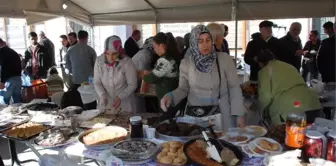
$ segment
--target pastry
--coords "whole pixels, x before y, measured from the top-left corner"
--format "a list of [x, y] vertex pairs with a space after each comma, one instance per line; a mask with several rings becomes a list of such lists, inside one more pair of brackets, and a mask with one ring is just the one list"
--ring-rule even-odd
[[3, 132], [5, 135], [16, 138], [20, 138], [23, 139], [28, 138], [35, 135], [48, 129], [49, 128], [43, 125], [30, 122], [29, 123], [21, 124], [23, 125], [16, 126]]
[[183, 151], [183, 143], [175, 141], [171, 141], [164, 143], [161, 147], [163, 148], [161, 152], [157, 155], [157, 161], [164, 164], [174, 165], [181, 166], [179, 165], [183, 165], [187, 162], [187, 158], [185, 155]]
[[261, 140], [260, 140], [258, 145], [262, 148], [266, 150], [272, 151], [276, 151], [279, 150], [279, 145], [277, 143], [273, 143], [267, 140], [263, 139]]
[[114, 131], [109, 128], [104, 128], [97, 130], [90, 133], [82, 137], [83, 143], [87, 145], [97, 145], [113, 143], [118, 142], [122, 140], [124, 140], [127, 135], [127, 133], [122, 131], [123, 130], [116, 130]]

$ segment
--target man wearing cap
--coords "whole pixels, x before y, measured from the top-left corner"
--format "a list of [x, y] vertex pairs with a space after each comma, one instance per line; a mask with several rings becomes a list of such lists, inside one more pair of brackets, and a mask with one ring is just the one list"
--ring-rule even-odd
[[43, 31], [40, 31], [39, 35], [40, 39], [39, 44], [45, 47], [46, 51], [47, 50], [50, 57], [52, 61], [52, 66], [56, 65], [55, 60], [55, 48], [53, 42], [49, 39], [48, 39]]
[[260, 35], [254, 35], [256, 36], [253, 40], [248, 43], [244, 57], [245, 63], [249, 64], [251, 68], [250, 79], [250, 81], [258, 81], [258, 73], [260, 69], [258, 62], [256, 61], [256, 57], [260, 52], [261, 50], [266, 49], [270, 50], [276, 57], [279, 56], [280, 51], [279, 50], [279, 41], [277, 38], [273, 37], [272, 29], [273, 25], [273, 22], [269, 21], [262, 21], [259, 25], [259, 27]]
[[296, 22], [295, 22], [291, 24], [290, 29], [286, 36], [285, 36], [280, 39], [281, 45], [282, 50], [283, 48], [283, 54], [277, 59], [292, 65], [293, 66], [300, 72], [301, 64], [302, 57], [304, 54], [303, 48], [301, 40], [299, 36], [301, 32], [302, 27], [300, 23]]
[[3, 104], [9, 104], [10, 99], [13, 98], [14, 103], [20, 103], [21, 101], [21, 87], [22, 83], [21, 78], [21, 70], [22, 72], [21, 63], [21, 59], [17, 52], [7, 46], [5, 42], [0, 38], [0, 57], [1, 73], [0, 94], [0, 103]]

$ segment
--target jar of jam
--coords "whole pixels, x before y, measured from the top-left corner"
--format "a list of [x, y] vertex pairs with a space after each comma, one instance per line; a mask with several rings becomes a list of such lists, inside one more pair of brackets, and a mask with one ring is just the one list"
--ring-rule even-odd
[[[305, 136], [306, 124], [306, 117], [305, 113], [297, 111], [293, 111], [293, 113], [291, 113], [287, 116], [286, 121], [286, 132], [285, 143], [287, 147], [292, 148], [301, 148], [303, 145]], [[294, 109], [298, 109], [300, 106], [300, 102], [294, 102]]]
[[324, 147], [325, 147], [323, 138], [325, 138], [323, 134], [317, 131], [312, 130], [308, 130], [305, 135], [305, 137], [303, 149], [303, 155], [302, 155], [305, 162], [309, 162], [309, 158], [323, 158], [324, 152]]
[[130, 118], [130, 123], [131, 127], [130, 132], [131, 130], [131, 138], [141, 138], [145, 137], [143, 135], [143, 127], [142, 118], [139, 116], [134, 116]]
[[334, 131], [330, 131], [327, 135], [328, 142], [327, 145], [327, 160], [334, 162], [336, 162], [336, 132]]

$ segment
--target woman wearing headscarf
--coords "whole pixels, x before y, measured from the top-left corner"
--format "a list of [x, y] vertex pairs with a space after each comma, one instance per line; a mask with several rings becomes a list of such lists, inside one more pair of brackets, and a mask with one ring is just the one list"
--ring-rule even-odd
[[143, 46], [141, 50], [132, 57], [133, 63], [134, 61], [135, 66], [138, 71], [147, 70], [151, 70], [153, 67], [153, 61], [154, 61], [156, 56], [154, 51], [153, 44], [153, 37], [151, 37], [146, 39]]
[[[259, 89], [258, 92], [259, 96], [258, 99], [261, 105], [262, 110], [265, 110], [264, 116], [263, 118], [267, 125], [271, 126], [274, 125], [279, 125], [285, 122], [288, 114], [291, 113], [306, 113], [307, 123], [313, 123], [316, 117], [321, 117], [321, 106], [317, 94], [308, 88], [300, 73], [297, 72], [296, 68], [295, 68], [289, 64], [276, 60], [274, 54], [270, 51], [266, 49], [261, 51], [257, 56], [257, 61], [261, 68], [258, 74]], [[300, 105], [298, 107], [296, 103]]]
[[94, 72], [94, 85], [98, 95], [100, 98], [100, 106], [104, 107], [108, 109], [117, 108], [121, 108], [121, 110], [131, 112], [135, 112], [134, 99], [134, 92], [137, 87], [137, 79], [136, 70], [131, 58], [125, 55], [122, 46], [121, 39], [117, 36], [109, 36], [105, 41], [105, 50], [104, 54], [98, 57], [95, 63]]
[[206, 126], [209, 121], [213, 121], [216, 129], [226, 131], [231, 127], [238, 125], [240, 127], [244, 127], [245, 123], [244, 117], [245, 109], [236, 71], [232, 59], [228, 56], [222, 56], [226, 53], [220, 53], [215, 51], [212, 37], [208, 29], [203, 25], [197, 25], [191, 32], [190, 44], [191, 54], [190, 56], [186, 56], [181, 62], [179, 80], [179, 85], [177, 89], [165, 95], [161, 101], [161, 106], [164, 111], [170, 106], [176, 106], [183, 98], [188, 97], [188, 104], [184, 115], [193, 119], [196, 123], [200, 123], [204, 122]]
[[157, 54], [160, 58], [157, 61], [154, 68], [151, 72], [146, 71], [143, 80], [147, 83], [156, 85], [156, 94], [159, 100], [160, 101], [165, 94], [177, 88], [178, 84], [178, 77], [179, 69], [178, 69], [180, 62], [180, 54], [177, 48], [177, 45], [175, 39], [171, 34], [167, 34], [160, 32], [153, 38], [153, 43], [154, 49]]

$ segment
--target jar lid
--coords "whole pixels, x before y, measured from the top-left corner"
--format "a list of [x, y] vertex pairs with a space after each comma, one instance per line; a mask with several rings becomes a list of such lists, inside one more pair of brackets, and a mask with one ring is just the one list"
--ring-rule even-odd
[[141, 116], [133, 116], [130, 118], [130, 122], [134, 122], [141, 121], [142, 120]]
[[311, 130], [307, 130], [306, 132], [306, 136], [313, 139], [319, 139], [323, 137], [323, 134], [317, 131]]
[[335, 131], [331, 131], [329, 132], [328, 132], [327, 136], [332, 138], [336, 139], [336, 132]]

